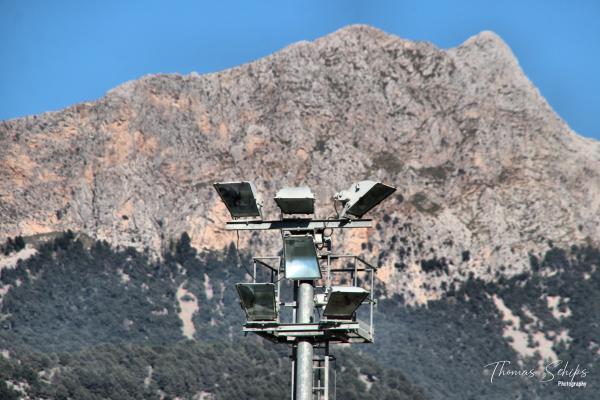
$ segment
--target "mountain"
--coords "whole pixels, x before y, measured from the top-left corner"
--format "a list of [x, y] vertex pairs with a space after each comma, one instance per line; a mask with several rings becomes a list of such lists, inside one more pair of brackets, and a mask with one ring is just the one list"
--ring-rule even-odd
[[[454, 49], [442, 50], [428, 43], [408, 41], [367, 26], [350, 26], [312, 42], [300, 42], [268, 57], [232, 69], [208, 75], [152, 75], [119, 86], [97, 101], [76, 105], [65, 110], [0, 123], [0, 239], [6, 255], [1, 258], [3, 346], [43, 353], [69, 351], [85, 357], [90, 347], [115, 342], [138, 346], [167, 345], [167, 359], [185, 337], [199, 341], [236, 340], [241, 316], [228, 314], [208, 297], [197, 280], [227, 287], [244, 274], [222, 275], [201, 254], [223, 257], [237, 238], [222, 229], [228, 214], [210, 185], [217, 180], [252, 180], [265, 198], [266, 216], [277, 216], [272, 196], [284, 185], [309, 185], [316, 194], [318, 217], [333, 215], [331, 195], [358, 180], [375, 179], [398, 187], [397, 195], [371, 214], [378, 224], [371, 230], [334, 236], [334, 251], [361, 253], [379, 264], [376, 344], [351, 357], [374, 357], [377, 371], [395, 368], [407, 398], [506, 398], [506, 393], [519, 393], [525, 398], [594, 398], [595, 392], [567, 392], [521, 379], [494, 386], [482, 366], [501, 359], [538, 369], [544, 361], [565, 360], [591, 368], [599, 361], [598, 338], [600, 203], [600, 143], [577, 135], [557, 116], [525, 75], [507, 45], [492, 32], [483, 32]], [[242, 234], [240, 244], [243, 255], [276, 253], [282, 245], [278, 236]], [[364, 387], [399, 387], [380, 373], [364, 374], [358, 368], [353, 385], [360, 379]], [[197, 251], [180, 269], [170, 258], [184, 236]], [[94, 303], [113, 303], [116, 317], [106, 316], [102, 330], [94, 319]], [[197, 306], [184, 318], [180, 290], [187, 290]], [[203, 310], [217, 307], [224, 322], [216, 323]], [[154, 289], [142, 271], [156, 272]], [[104, 287], [89, 304], [85, 300], [97, 287]], [[58, 270], [69, 285], [51, 279]], [[47, 365], [67, 371], [60, 359]], [[133, 292], [137, 307], [124, 307]], [[51, 325], [62, 340], [43, 331]], [[66, 264], [76, 271], [73, 276], [62, 270]], [[102, 257], [115, 263], [96, 266]], [[142, 257], [135, 269], [126, 263]], [[137, 361], [146, 368], [147, 358]], [[210, 332], [206, 339], [196, 333]], [[463, 386], [450, 389], [459, 380]]]
[[[396, 186], [400, 195], [372, 215], [379, 220], [388, 215], [377, 232], [353, 236], [344, 248], [357, 251], [368, 241], [376, 251], [387, 250], [394, 236], [406, 239], [412, 251], [401, 259], [391, 255], [381, 260], [383, 280], [391, 287], [421, 302], [438, 296], [432, 290], [456, 279], [463, 280], [467, 270], [490, 280], [498, 272], [511, 275], [528, 269], [528, 253], [542, 254], [549, 244], [597, 242], [600, 235], [600, 143], [576, 135], [558, 118], [523, 73], [508, 47], [494, 33], [482, 32], [455, 49], [441, 50], [428, 43], [407, 41], [367, 26], [351, 26], [311, 43], [301, 42], [263, 59], [208, 76], [153, 75], [121, 85], [96, 102], [80, 104], [59, 112], [2, 122], [0, 126], [1, 193], [0, 238], [72, 230], [122, 246], [147, 247], [158, 252], [185, 230], [197, 248], [219, 248], [234, 238], [221, 230], [227, 214], [211, 187], [212, 182], [229, 179], [251, 179], [266, 199], [267, 213], [275, 216], [274, 202], [268, 200], [281, 186], [307, 184], [318, 194], [317, 209], [321, 216], [332, 214], [331, 195], [364, 178], [378, 179]], [[434, 257], [449, 260], [448, 278], [434, 280], [428, 290], [417, 283], [428, 279], [419, 264]], [[408, 267], [400, 273], [393, 268], [398, 262]], [[470, 252], [469, 262], [462, 262], [462, 252]]]

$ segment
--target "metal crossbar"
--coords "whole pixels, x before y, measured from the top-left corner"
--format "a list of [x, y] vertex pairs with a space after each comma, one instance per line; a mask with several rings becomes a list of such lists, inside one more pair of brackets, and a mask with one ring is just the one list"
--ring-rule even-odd
[[372, 227], [372, 220], [370, 219], [316, 219], [284, 219], [282, 220], [235, 220], [227, 222], [225, 228], [227, 230], [274, 230], [297, 231], [306, 231], [319, 230], [331, 228], [343, 229], [354, 228], [368, 228]]

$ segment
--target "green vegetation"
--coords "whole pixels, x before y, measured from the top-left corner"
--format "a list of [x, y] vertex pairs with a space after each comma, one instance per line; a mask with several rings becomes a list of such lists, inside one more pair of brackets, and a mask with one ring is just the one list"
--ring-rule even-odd
[[[74, 399], [128, 399], [191, 398], [202, 393], [209, 393], [217, 399], [282, 399], [288, 396], [290, 378], [289, 347], [271, 344], [253, 336], [244, 338], [240, 330], [243, 317], [232, 283], [244, 280], [247, 273], [240, 267], [235, 249], [230, 246], [220, 253], [210, 252], [197, 253], [186, 234], [166, 252], [161, 262], [149, 260], [148, 255], [129, 249], [115, 250], [102, 241], [87, 247], [69, 232], [41, 246], [36, 255], [10, 269], [1, 270], [0, 283], [12, 287], [2, 299], [0, 323], [0, 348], [9, 350], [9, 358], [0, 357], [0, 399], [19, 398], [20, 392], [11, 384], [20, 384], [31, 398]], [[424, 395], [397, 369], [384, 367], [369, 356], [339, 348], [334, 352], [338, 358], [338, 399], [425, 399]], [[177, 290], [182, 285], [197, 298], [201, 312], [195, 313], [196, 341], [183, 339], [178, 311]]]
[[[531, 272], [490, 283], [471, 277], [459, 289], [447, 291], [442, 299], [428, 303], [427, 307], [406, 306], [399, 295], [379, 302], [376, 318], [376, 345], [364, 348], [385, 365], [393, 365], [400, 370], [416, 385], [435, 398], [486, 399], [505, 399], [517, 393], [528, 399], [585, 399], [600, 398], [598, 374], [600, 326], [600, 251], [594, 247], [573, 247], [568, 251], [554, 247], [540, 259], [530, 256]], [[520, 317], [522, 323], [533, 323], [524, 310], [534, 315], [538, 322], [529, 326], [531, 334], [539, 331], [560, 333], [563, 329], [571, 339], [567, 342], [556, 341], [552, 349], [563, 362], [574, 368], [578, 364], [592, 373], [586, 379], [588, 386], [583, 390], [559, 388], [556, 383], [541, 384], [538, 379], [511, 378], [497, 379], [491, 384], [488, 375], [483, 374], [483, 366], [499, 360], [509, 360], [515, 365], [519, 358], [502, 333], [506, 325], [492, 299], [496, 294], [514, 314]], [[559, 296], [562, 300], [558, 306], [561, 311], [569, 310], [571, 314], [559, 320], [549, 310], [547, 296]], [[539, 357], [528, 360], [522, 368], [537, 368]], [[429, 260], [427, 268], [435, 268], [440, 264]]]
[[[46, 354], [22, 352], [19, 362], [4, 359], [0, 359], [0, 376], [3, 381], [26, 382], [29, 388], [28, 394], [35, 398], [70, 399], [159, 399], [162, 393], [167, 398], [190, 398], [201, 393], [210, 393], [218, 399], [281, 399], [287, 397], [290, 383], [290, 363], [287, 355], [281, 354], [286, 349], [260, 341], [249, 340], [236, 344], [229, 342], [206, 342], [182, 341], [170, 346], [102, 345], [71, 353]], [[391, 399], [425, 399], [421, 392], [415, 388], [396, 369], [384, 369], [369, 357], [341, 349], [338, 364], [344, 364], [344, 373], [338, 366], [338, 399], [363, 399], [368, 400]], [[370, 391], [360, 377], [374, 382]], [[5, 390], [10, 395], [18, 394], [13, 390]]]
[[439, 275], [441, 272], [448, 273], [448, 264], [445, 258], [438, 259], [436, 256], [432, 258], [427, 260], [421, 260], [421, 266], [422, 270], [428, 273], [436, 271]]
[[21, 250], [25, 247], [25, 242], [22, 236], [17, 236], [13, 239], [14, 238], [8, 238], [6, 242], [4, 244], [0, 245], [0, 252], [5, 255], [8, 255], [13, 252], [17, 252]]
[[21, 353], [20, 358], [21, 364], [2, 359], [1, 370], [4, 379], [20, 382], [27, 382], [29, 395], [35, 398], [70, 399], [160, 399], [161, 393], [172, 399], [176, 396], [190, 398], [200, 392], [213, 393], [218, 399], [253, 398], [274, 399], [288, 388], [286, 379], [289, 375], [289, 364], [272, 349], [268, 349], [254, 343], [243, 343], [234, 347], [231, 342], [201, 343], [190, 341], [182, 341], [169, 346], [111, 345], [100, 345], [72, 353], [45, 354], [37, 353]]
[[[190, 239], [185, 233], [157, 262], [132, 249], [114, 249], [104, 242], [81, 242], [70, 232], [40, 246], [36, 255], [0, 273], [0, 284], [11, 285], [0, 306], [0, 349], [9, 350], [10, 358], [0, 357], [0, 399], [20, 398], [18, 385], [33, 398], [72, 399], [127, 399], [190, 398], [206, 392], [218, 399], [282, 399], [288, 396], [290, 374], [289, 347], [271, 344], [254, 336], [243, 337], [241, 329], [243, 318], [233, 284], [247, 278], [233, 246], [218, 252], [198, 252], [190, 246]], [[407, 306], [398, 294], [380, 300], [375, 318], [377, 340], [373, 345], [334, 349], [338, 399], [506, 399], [508, 394], [518, 394], [527, 399], [580, 399], [600, 398], [597, 377], [600, 306], [600, 252], [592, 247], [573, 247], [567, 250], [554, 247], [542, 257], [530, 256], [531, 272], [488, 284], [472, 277], [459, 287], [450, 288], [441, 299], [422, 307]], [[498, 360], [519, 360], [504, 334], [505, 324], [491, 296], [501, 297], [507, 307], [534, 331], [543, 328], [543, 332], [567, 330], [570, 341], [557, 343], [553, 349], [561, 360], [591, 370], [586, 390], [564, 389], [523, 378], [495, 380], [492, 385], [482, 366]], [[198, 300], [199, 312], [194, 315], [195, 341], [184, 339], [178, 312], [177, 288], [183, 287]], [[422, 268], [437, 274], [445, 272], [446, 260], [434, 258], [422, 262]], [[547, 296], [559, 296], [558, 309], [566, 316], [559, 321], [548, 308]], [[538, 360], [526, 360], [525, 368], [536, 368]], [[387, 293], [382, 285], [376, 291], [378, 296]], [[535, 315], [538, 324], [533, 324], [527, 313]], [[393, 251], [404, 252], [403, 247], [392, 247]], [[401, 235], [394, 242], [405, 243]]]

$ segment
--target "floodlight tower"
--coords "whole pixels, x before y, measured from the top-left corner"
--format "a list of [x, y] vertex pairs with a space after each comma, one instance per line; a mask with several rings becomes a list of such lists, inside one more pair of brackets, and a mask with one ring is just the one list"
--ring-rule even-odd
[[[373, 291], [375, 267], [356, 255], [333, 254], [331, 239], [334, 229], [369, 228], [373, 220], [361, 218], [368, 212], [393, 193], [396, 189], [378, 182], [364, 181], [353, 184], [349, 189], [335, 194], [334, 201], [342, 204], [342, 211], [330, 219], [307, 218], [306, 215], [314, 215], [315, 196], [308, 187], [284, 188], [278, 191], [274, 199], [281, 211], [281, 218], [277, 220], [262, 220], [262, 202], [253, 184], [247, 181], [214, 183], [214, 186], [230, 213], [233, 220], [226, 223], [226, 230], [280, 230], [283, 241], [283, 257], [253, 257], [254, 271], [251, 282], [238, 283], [236, 287], [247, 318], [243, 332], [253, 332], [273, 342], [293, 344], [291, 400], [312, 400], [316, 394], [318, 399], [329, 400], [329, 344], [334, 343], [371, 343], [373, 339]], [[282, 278], [293, 283], [293, 302], [283, 302]], [[315, 361], [324, 361], [324, 374], [323, 381], [314, 386]], [[369, 304], [369, 323], [357, 319], [357, 311], [362, 304]], [[270, 282], [257, 282], [257, 266], [266, 268], [270, 274]], [[282, 321], [282, 311], [287, 308], [292, 310], [292, 322]], [[367, 277], [364, 282], [370, 282], [369, 291], [359, 286], [359, 273]], [[315, 359], [315, 346], [325, 349], [325, 357]], [[331, 265], [339, 260], [352, 262], [336, 268]], [[349, 280], [336, 279], [335, 275], [339, 273], [349, 275]], [[274, 260], [279, 263], [275, 266], [271, 264]], [[342, 282], [351, 282], [345, 287]], [[255, 218], [242, 220], [236, 218]]]

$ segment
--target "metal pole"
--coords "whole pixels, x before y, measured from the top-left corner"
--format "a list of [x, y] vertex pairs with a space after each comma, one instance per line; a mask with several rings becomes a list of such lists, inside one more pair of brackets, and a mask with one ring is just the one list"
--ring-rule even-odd
[[291, 379], [291, 400], [295, 400], [295, 390], [294, 392], [295, 386], [295, 364], [297, 356], [296, 349], [297, 348], [293, 348], [292, 351], [292, 358]]
[[[311, 342], [307, 340], [299, 340], [297, 345], [296, 358], [296, 381], [295, 400], [312, 400], [313, 388], [313, 346]], [[297, 293], [297, 304], [296, 323], [312, 323], [314, 308], [314, 285], [313, 281], [301, 281]]]
[[329, 350], [329, 342], [326, 342], [324, 364], [324, 389], [325, 387], [324, 392], [323, 400], [329, 400], [329, 357], [330, 359]]
[[369, 296], [371, 301], [370, 302], [370, 323], [369, 330], [372, 337], [374, 336], [373, 318], [374, 318], [373, 314], [375, 301], [374, 300], [374, 271], [372, 268], [370, 271], [371, 277], [370, 288], [370, 292], [371, 292]]

